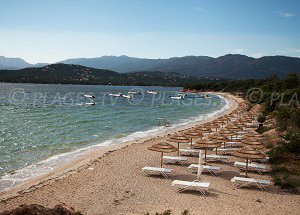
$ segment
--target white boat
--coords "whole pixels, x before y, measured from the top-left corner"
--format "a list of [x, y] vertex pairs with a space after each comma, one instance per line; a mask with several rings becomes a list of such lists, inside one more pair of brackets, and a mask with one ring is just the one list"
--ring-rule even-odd
[[128, 94], [133, 95], [141, 95], [141, 92], [130, 91], [129, 93], [128, 91]]
[[89, 102], [91, 103], [86, 103], [86, 105], [96, 105], [96, 103], [94, 102]]
[[95, 96], [93, 95], [89, 95], [87, 94], [83, 96], [86, 98], [95, 98]]
[[118, 94], [109, 94], [109, 96], [118, 97], [122, 97], [122, 94], [120, 93], [116, 93]]
[[128, 99], [132, 98], [132, 95], [122, 95], [122, 98], [128, 98]]
[[159, 94], [159, 92], [153, 91], [147, 91], [148, 94], [155, 94], [153, 95]]
[[179, 95], [177, 96], [172, 96], [169, 98], [176, 100], [183, 100], [184, 99], [184, 95]]

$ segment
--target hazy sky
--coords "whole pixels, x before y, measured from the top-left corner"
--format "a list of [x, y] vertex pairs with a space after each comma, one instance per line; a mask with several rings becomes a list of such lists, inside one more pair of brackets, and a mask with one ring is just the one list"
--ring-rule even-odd
[[149, 58], [165, 58], [174, 56], [197, 55], [205, 55], [215, 57], [229, 53], [237, 53], [257, 57], [265, 55], [284, 55], [300, 57], [300, 0], [210, 0], [204, 1], [198, 0], [65, 0], [0, 0], [0, 54], [9, 57], [20, 57], [31, 63], [42, 62], [51, 63], [68, 58], [83, 57], [95, 57], [105, 55], [125, 55]]

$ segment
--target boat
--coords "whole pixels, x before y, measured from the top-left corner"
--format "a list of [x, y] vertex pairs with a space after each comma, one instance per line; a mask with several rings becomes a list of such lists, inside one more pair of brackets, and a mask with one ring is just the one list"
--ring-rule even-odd
[[84, 103], [87, 105], [96, 105], [96, 103], [95, 102], [92, 102], [88, 103]]
[[89, 95], [87, 94], [83, 96], [86, 98], [95, 98], [95, 96], [93, 95]]
[[116, 97], [122, 97], [122, 94], [120, 93], [114, 94], [110, 93], [112, 94], [109, 94], [109, 96]]
[[141, 95], [141, 92], [130, 91], [129, 93], [128, 91], [128, 94], [133, 95]]
[[183, 100], [184, 99], [184, 95], [179, 95], [177, 96], [172, 96], [169, 98], [176, 100]]
[[185, 94], [185, 98], [205, 98], [205, 96], [201, 94], [197, 93], [187, 93], [189, 94]]
[[149, 94], [153, 94], [154, 95], [159, 94], [159, 92], [153, 91], [145, 91]]
[[132, 98], [132, 94], [128, 95], [123, 95], [120, 97], [124, 98], [128, 98], [128, 99]]

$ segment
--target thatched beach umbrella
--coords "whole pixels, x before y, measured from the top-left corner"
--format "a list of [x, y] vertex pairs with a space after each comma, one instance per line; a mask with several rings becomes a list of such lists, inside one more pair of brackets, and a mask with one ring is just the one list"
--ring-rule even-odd
[[204, 133], [209, 133], [209, 135], [212, 131], [211, 128], [205, 127], [197, 127], [193, 129], [196, 129], [194, 130]]
[[237, 126], [233, 125], [229, 125], [225, 128], [228, 130], [233, 131], [237, 131], [241, 130], [241, 128]]
[[150, 147], [148, 147], [148, 150], [159, 152], [161, 152], [161, 168], [163, 164], [163, 153], [168, 153], [177, 151], [178, 149], [172, 145], [164, 142], [163, 142], [156, 144]]
[[200, 132], [195, 130], [191, 130], [184, 132], [183, 135], [191, 139], [191, 143], [190, 148], [192, 148], [193, 137], [194, 138], [202, 138], [203, 136], [204, 135]]
[[171, 136], [166, 140], [169, 142], [174, 142], [178, 144], [178, 149], [177, 154], [179, 157], [179, 147], [180, 149], [179, 144], [182, 143], [190, 143], [190, 138], [187, 137], [182, 135], [176, 134]]
[[249, 138], [245, 140], [240, 141], [243, 142], [241, 143], [247, 146], [249, 146], [254, 149], [260, 149], [264, 148], [264, 147], [263, 143], [259, 141], [254, 138]]
[[246, 172], [245, 176], [247, 177], [248, 173], [248, 167], [249, 159], [253, 159], [251, 160], [257, 159], [261, 159], [266, 157], [266, 155], [259, 151], [252, 148], [248, 146], [245, 147], [240, 149], [234, 152], [233, 155], [237, 157], [246, 158]]
[[203, 140], [198, 140], [193, 146], [193, 148], [198, 149], [204, 149], [205, 151], [205, 164], [206, 162], [207, 149], [219, 147], [221, 146], [221, 143], [218, 143], [215, 141], [210, 140], [206, 139], [201, 139]]
[[226, 121], [224, 120], [216, 120], [215, 119], [214, 124], [219, 126], [220, 128], [220, 124], [223, 129], [224, 125], [226, 125]]
[[249, 133], [243, 136], [246, 138], [252, 138], [256, 140], [262, 141], [265, 140], [265, 137], [262, 135], [255, 132], [256, 133], [253, 132]]
[[234, 134], [234, 132], [226, 129], [221, 129], [223, 130], [219, 130], [219, 133], [224, 136], [230, 137], [231, 140], [232, 138], [232, 137]]
[[[228, 141], [228, 137], [224, 136], [219, 133], [215, 134], [213, 134], [208, 136], [209, 139], [216, 142], [217, 143], [222, 144], [223, 142], [225, 147], [225, 142]], [[217, 156], [217, 151], [218, 147], [216, 147], [216, 154]]]

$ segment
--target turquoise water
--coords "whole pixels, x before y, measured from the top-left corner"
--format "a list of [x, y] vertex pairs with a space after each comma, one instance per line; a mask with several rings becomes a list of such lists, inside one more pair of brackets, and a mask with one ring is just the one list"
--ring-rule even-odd
[[[169, 99], [173, 96], [182, 88], [144, 87], [112, 86], [53, 85], [25, 84], [16, 84], [0, 83], [0, 178], [0, 190], [10, 186], [14, 183], [18, 183], [18, 179], [24, 179], [44, 173], [46, 169], [33, 171], [42, 164], [31, 166], [47, 159], [48, 171], [60, 163], [75, 157], [75, 153], [67, 157], [61, 156], [59, 163], [56, 158], [56, 165], [49, 165], [55, 161], [51, 157], [89, 147], [105, 145], [130, 140], [155, 132], [160, 131], [164, 128], [157, 129], [157, 117], [164, 117], [174, 125], [187, 122], [214, 112], [223, 108], [225, 101], [215, 96], [211, 99], [187, 99], [180, 101]], [[133, 89], [141, 91], [143, 95], [134, 95], [133, 99], [118, 98], [109, 96], [108, 93], [121, 93], [125, 94]], [[96, 97], [93, 101], [97, 103], [93, 106], [85, 104], [92, 100], [84, 98], [83, 94], [92, 94]], [[158, 95], [145, 94], [147, 90], [160, 91]], [[29, 166], [29, 170], [21, 176], [19, 170]], [[12, 177], [15, 181], [11, 182]]]

